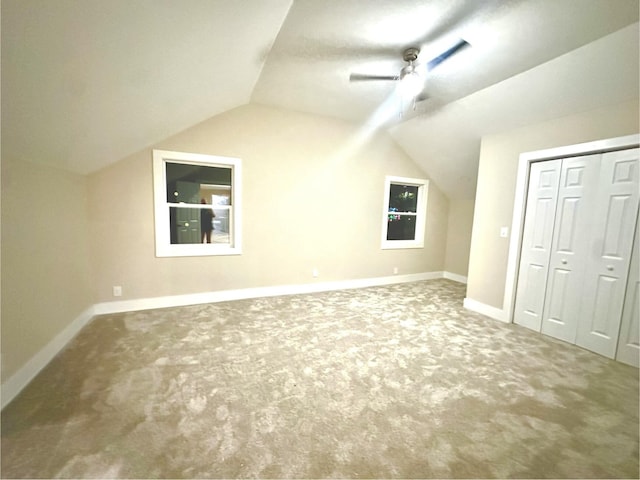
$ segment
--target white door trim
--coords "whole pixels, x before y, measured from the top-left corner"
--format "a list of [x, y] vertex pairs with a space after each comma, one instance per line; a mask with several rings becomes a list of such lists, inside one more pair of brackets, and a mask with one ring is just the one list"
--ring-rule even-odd
[[531, 162], [576, 156], [640, 147], [640, 134], [624, 136], [567, 146], [522, 153], [519, 157], [514, 204], [514, 209], [509, 247], [503, 309], [509, 323], [513, 323], [517, 274], [520, 257], [524, 220], [529, 171]]

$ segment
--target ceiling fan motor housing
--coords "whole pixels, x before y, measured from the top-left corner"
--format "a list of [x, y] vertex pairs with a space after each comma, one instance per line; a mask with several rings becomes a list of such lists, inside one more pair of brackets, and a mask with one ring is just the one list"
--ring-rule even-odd
[[408, 48], [404, 51], [403, 56], [404, 61], [409, 62], [413, 62], [418, 59], [418, 55], [420, 51], [418, 48], [413, 47], [409, 48]]
[[404, 78], [407, 75], [417, 71], [413, 62], [417, 59], [420, 49], [412, 47], [405, 50], [403, 56], [404, 61], [408, 62], [408, 65], [404, 66], [401, 70], [400, 79]]

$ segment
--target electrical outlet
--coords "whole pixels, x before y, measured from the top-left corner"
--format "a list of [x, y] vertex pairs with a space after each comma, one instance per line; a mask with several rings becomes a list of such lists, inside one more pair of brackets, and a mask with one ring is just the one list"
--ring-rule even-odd
[[398, 271], [398, 267], [394, 267], [393, 270], [393, 274], [396, 275], [397, 275], [399, 270]]
[[505, 226], [500, 228], [500, 237], [505, 238], [509, 237], [508, 236], [508, 227]]
[[113, 286], [113, 295], [114, 297], [118, 297], [122, 296], [122, 287], [120, 286]]
[[312, 272], [312, 276], [315, 278], [317, 278], [319, 276], [319, 272], [317, 268], [313, 268]]

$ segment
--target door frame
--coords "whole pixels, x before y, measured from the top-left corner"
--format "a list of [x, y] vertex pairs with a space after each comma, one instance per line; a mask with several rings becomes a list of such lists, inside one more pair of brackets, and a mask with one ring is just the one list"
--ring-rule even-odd
[[526, 203], [528, 188], [530, 167], [532, 163], [541, 161], [607, 152], [640, 147], [640, 134], [630, 135], [566, 146], [528, 152], [523, 153], [519, 156], [513, 214], [507, 264], [507, 272], [503, 305], [503, 311], [507, 314], [507, 323], [513, 323], [514, 315], [518, 268], [520, 260]]

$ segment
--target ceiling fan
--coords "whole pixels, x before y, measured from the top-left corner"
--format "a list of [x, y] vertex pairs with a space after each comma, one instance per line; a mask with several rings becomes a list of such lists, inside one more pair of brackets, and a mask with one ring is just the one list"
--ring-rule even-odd
[[400, 70], [399, 75], [379, 75], [371, 74], [351, 73], [349, 80], [353, 82], [360, 81], [400, 81], [401, 93], [414, 100], [423, 100], [427, 97], [420, 95], [424, 87], [426, 74], [431, 71], [443, 62], [452, 56], [470, 45], [467, 41], [461, 39], [454, 45], [442, 53], [423, 64], [416, 63], [421, 49], [414, 47], [407, 48], [403, 53], [403, 60], [408, 63]]

